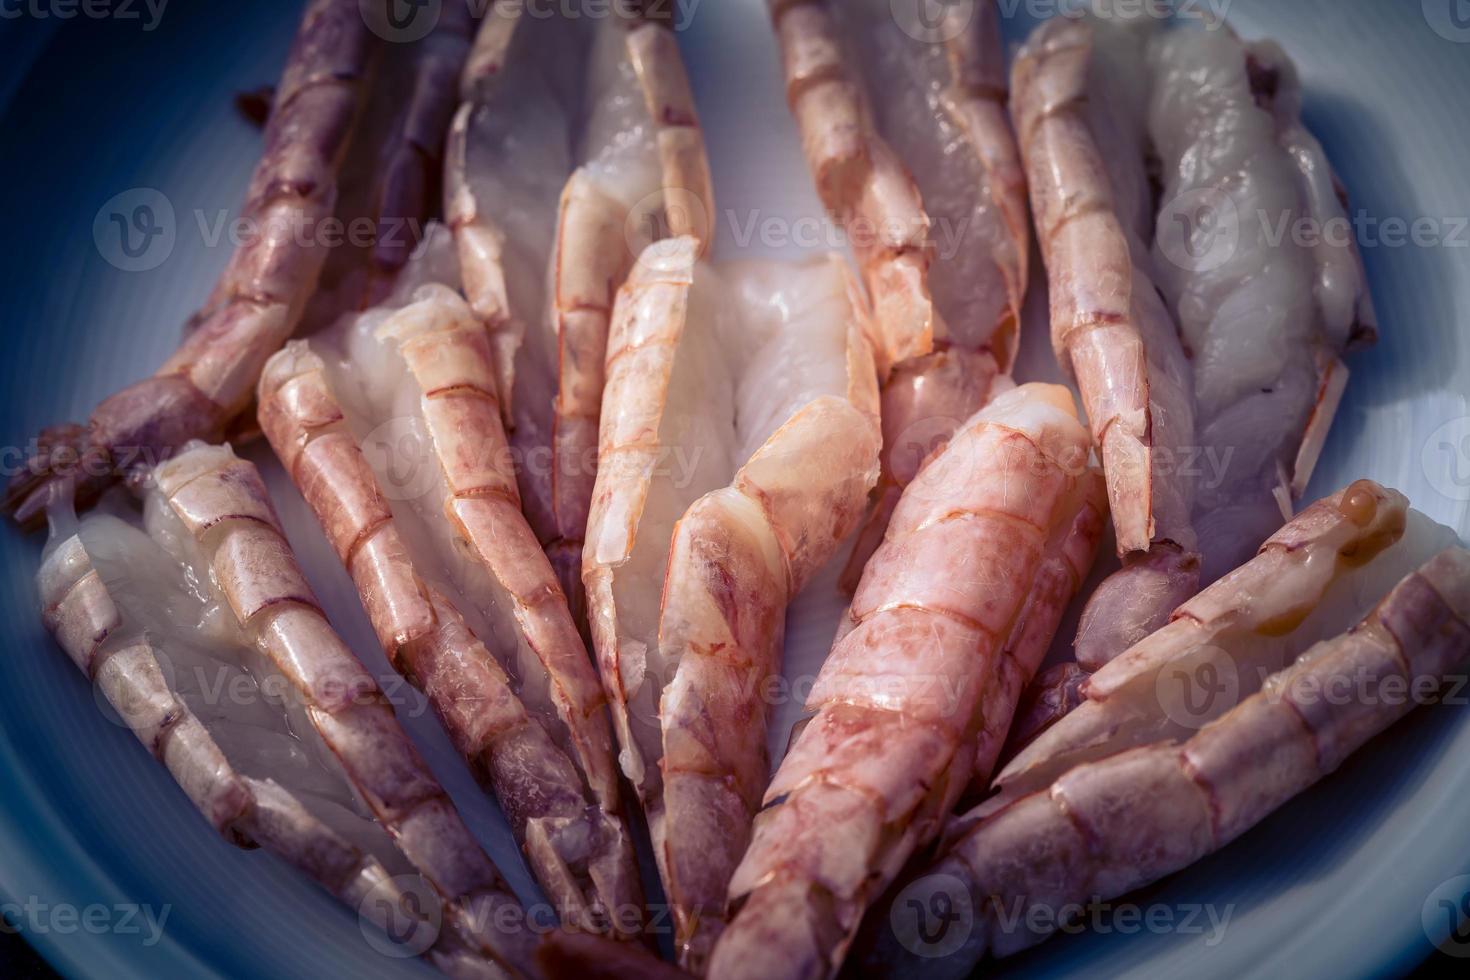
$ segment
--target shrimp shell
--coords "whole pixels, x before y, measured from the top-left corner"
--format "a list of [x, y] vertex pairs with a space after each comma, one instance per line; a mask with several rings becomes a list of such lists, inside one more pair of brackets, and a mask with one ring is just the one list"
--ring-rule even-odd
[[979, 765], [991, 764], [1021, 688], [1029, 679], [1016, 651], [1032, 658], [1037, 641], [1025, 627], [1030, 589], [1053, 559], [1068, 561], [1073, 527], [1089, 524], [1080, 514], [1101, 504], [1097, 481], [1087, 465], [1089, 442], [1065, 388], [1032, 384], [1010, 391], [976, 415], [908, 488], [895, 513], [887, 538], [870, 563], [806, 705], [811, 715], [768, 788], [751, 843], [729, 887], [735, 916], [715, 948], [709, 973], [713, 977], [829, 977], [839, 968], [866, 908], [921, 845], [932, 838]]
[[[266, 366], [259, 394], [261, 426], [350, 572], [380, 640], [396, 668], [424, 690], [456, 745], [499, 798], [538, 879], [561, 911], [584, 928], [628, 930], [627, 913], [642, 906], [630, 834], [623, 822], [602, 690], [545, 555], [522, 514], [497, 400], [490, 340], [463, 300], [442, 286], [428, 286], [380, 328], [398, 344], [416, 386], [434, 454], [450, 492], [442, 507], [461, 545], [509, 595], [516, 627], [549, 681], [555, 721], [529, 714], [502, 667], [446, 595], [425, 584], [414, 567], [387, 502], [331, 388], [322, 359], [301, 342], [292, 342]], [[551, 725], [564, 726], [570, 742], [564, 752], [551, 735]], [[587, 827], [589, 855], [581, 856], [575, 828]]]

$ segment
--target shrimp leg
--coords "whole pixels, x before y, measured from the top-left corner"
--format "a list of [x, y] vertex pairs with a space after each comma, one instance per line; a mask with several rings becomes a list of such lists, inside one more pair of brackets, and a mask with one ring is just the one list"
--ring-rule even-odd
[[1097, 496], [1087, 463], [1089, 441], [1065, 388], [1027, 384], [995, 400], [967, 423], [903, 494], [885, 542], [872, 559], [807, 704], [811, 715], [768, 788], [751, 843], [729, 886], [735, 915], [714, 950], [711, 977], [822, 977], [836, 973], [866, 909], [916, 850], [934, 836], [976, 769], [990, 762], [1026, 675], [1007, 639], [1027, 635], [1022, 619], [1030, 588]]

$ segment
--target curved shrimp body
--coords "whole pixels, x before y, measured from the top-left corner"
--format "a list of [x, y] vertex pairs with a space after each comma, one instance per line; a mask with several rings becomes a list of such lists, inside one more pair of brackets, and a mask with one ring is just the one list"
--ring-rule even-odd
[[713, 206], [709, 172], [693, 100], [672, 31], [640, 13], [629, 22], [617, 16], [527, 16], [521, 4], [496, 7], [487, 15], [463, 81], [465, 99], [451, 130], [446, 197], [470, 304], [491, 332], [504, 407], [521, 464], [519, 474], [526, 510], [556, 569], [579, 623], [584, 619], [580, 555], [597, 466], [597, 443], [609, 320], [615, 293], [644, 243], [666, 235], [708, 236]]
[[[404, 733], [374, 679], [332, 630], [295, 562], [256, 470], [225, 447], [193, 445], [151, 473], [142, 518], [96, 513], [77, 523], [64, 499], [53, 503], [53, 538], [39, 576], [47, 627], [214, 827], [237, 844], [262, 846], [297, 866], [353, 908], [382, 918], [386, 901], [406, 910], [400, 868], [416, 869], [444, 904], [445, 932], [427, 955], [453, 975], [514, 974], [530, 965], [531, 937], [497, 929], [497, 910], [515, 900]], [[286, 693], [284, 700], [267, 695], [265, 685], [279, 681]]]
[[[520, 510], [513, 467], [500, 416], [492, 353], [484, 330], [458, 292], [433, 282], [398, 296], [349, 325], [344, 335], [290, 344], [269, 363], [260, 387], [260, 425], [339, 552], [394, 667], [422, 687], [457, 746], [497, 795], [540, 883], [565, 917], [584, 929], [636, 931], [640, 924], [641, 896], [629, 832], [622, 818], [603, 692], [547, 559]], [[430, 247], [448, 250], [445, 238], [436, 236]], [[394, 455], [407, 444], [416, 452]]]
[[734, 264], [718, 269], [697, 262], [697, 243], [687, 236], [650, 246], [621, 291], [615, 306], [605, 395], [600, 468], [584, 565], [594, 636], [622, 747], [623, 768], [641, 797], [675, 926], [680, 965], [700, 973], [724, 921], [727, 885], [745, 845], [769, 770], [766, 744], [767, 682], [779, 672], [786, 606], [856, 524], [877, 476], [879, 443], [875, 373], [856, 285], [836, 258], [800, 265]]
[[1092, 675], [1086, 685], [1087, 700], [1019, 753], [995, 780], [999, 792], [976, 813], [992, 812], [1041, 787], [1073, 765], [1113, 754], [1135, 745], [1185, 737], [1259, 688], [1262, 678], [1284, 667], [1303, 649], [1352, 625], [1390, 585], [1432, 554], [1455, 541], [1454, 533], [1410, 512], [1403, 496], [1369, 481], [1361, 481], [1309, 507], [1264, 544], [1256, 557], [1182, 605], [1168, 624]]
[[[1187, 866], [1240, 836], [1292, 797], [1336, 769], [1355, 750], [1409, 712], [1417, 700], [1386, 692], [1422, 688], [1461, 668], [1470, 656], [1470, 551], [1451, 546], [1408, 575], [1349, 631], [1315, 644], [1284, 669], [1270, 676], [1261, 690], [1183, 740], [1165, 740], [1072, 768], [1047, 786], [970, 827], [927, 872], [965, 883], [973, 912], [972, 928], [962, 948], [946, 956], [921, 956], [893, 947], [879, 961], [887, 976], [968, 977], [984, 955], [1005, 956], [1046, 939], [1052, 929], [1033, 925], [1075, 903], [1112, 899]], [[1342, 699], [1325, 693], [1344, 690], [1367, 691], [1367, 696]]]
[[[1149, 49], [1153, 83], [1148, 120], [1150, 136], [1163, 166], [1163, 200], [1153, 252], [1160, 283], [1193, 356], [1199, 439], [1221, 465], [1219, 478], [1201, 483], [1195, 505], [1206, 582], [1213, 580], [1248, 557], [1251, 547], [1281, 525], [1306, 487], [1347, 381], [1343, 351], [1370, 342], [1377, 331], [1354, 236], [1324, 233], [1313, 243], [1276, 231], [1306, 221], [1318, 229], [1348, 228], [1344, 196], [1319, 145], [1300, 120], [1300, 84], [1291, 62], [1274, 43], [1245, 44], [1231, 32], [1179, 30], [1161, 33]], [[1197, 212], [1210, 219], [1195, 228], [1189, 219]]]
[[946, 11], [933, 39], [912, 36], [884, 3], [778, 2], [771, 4], [784, 59], [788, 94], [824, 204], [848, 231], [877, 311], [885, 440], [883, 472], [873, 507], [848, 562], [842, 585], [850, 593], [882, 539], [897, 500], [921, 463], [990, 398], [1008, 388], [1026, 286], [1029, 239], [1024, 176], [1005, 108], [1007, 84], [997, 8], [991, 3]]
[[1013, 115], [1016, 120], [1050, 288], [1052, 338], [1058, 361], [1076, 378], [1107, 476], [1112, 517], [1125, 570], [1090, 602], [1078, 640], [1078, 659], [1093, 668], [1164, 622], [1172, 609], [1196, 591], [1200, 567], [1191, 515], [1194, 486], [1183, 460], [1195, 430], [1191, 372], [1173, 320], [1159, 297], [1151, 274], [1151, 196], [1144, 170], [1143, 121], [1136, 117], [1151, 25], [1091, 19], [1055, 19], [1038, 29], [1019, 54], [1013, 69]]
[[1027, 597], [1055, 558], [1069, 563], [1074, 527], [1101, 504], [1100, 484], [1087, 467], [1089, 441], [1065, 388], [1027, 384], [998, 398], [968, 422], [908, 488], [893, 517], [888, 536], [869, 565], [806, 706], [812, 715], [773, 778], [750, 844], [729, 887], [735, 916], [713, 953], [711, 977], [829, 976], [837, 971], [865, 910], [917, 848], [933, 836], [977, 768], [992, 764], [1022, 686], [1035, 640], [1027, 638]]
[[[416, 146], [433, 146], [442, 136], [444, 92], [433, 87], [464, 55], [463, 24], [458, 16], [444, 17], [436, 32], [391, 59], [421, 67], [412, 108], [385, 114], [397, 123], [383, 128], [361, 125], [374, 78], [368, 70], [380, 51], [355, 0], [313, 0], [306, 12], [281, 79], [265, 134], [265, 148], [250, 183], [242, 216], [263, 232], [238, 247], [204, 307], [193, 319], [183, 343], [151, 377], [109, 397], [98, 406], [87, 426], [60, 426], [42, 434], [37, 452], [7, 490], [5, 505], [23, 523], [37, 519], [57, 478], [72, 486], [81, 503], [89, 502], [120, 475], [138, 466], [152, 466], [193, 438], [219, 439], [247, 406], [264, 362], [294, 332], [318, 283], [331, 248], [315, 231], [338, 211], [346, 154], [368, 159], [363, 176], [382, 207], [371, 212], [383, 217], [422, 200], [404, 189], [412, 167], [400, 161], [388, 170], [379, 170], [384, 153], [396, 160]], [[374, 277], [367, 272], [350, 276], [352, 299], [361, 299]], [[385, 252], [376, 257], [380, 278], [397, 260]], [[340, 310], [342, 297], [321, 304]]]

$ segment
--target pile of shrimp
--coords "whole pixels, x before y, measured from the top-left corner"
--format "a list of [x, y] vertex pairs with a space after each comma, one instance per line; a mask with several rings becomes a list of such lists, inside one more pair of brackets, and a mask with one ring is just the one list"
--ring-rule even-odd
[[[887, 0], [770, 0], [771, 43], [816, 198], [851, 247], [797, 262], [745, 259], [720, 245], [704, 129], [665, 5], [445, 4], [433, 30], [414, 43], [384, 43], [352, 0], [310, 0], [272, 104], [244, 211], [270, 229], [295, 227], [272, 217], [414, 218], [427, 228], [413, 248], [328, 248], [270, 235], [236, 251], [177, 350], [152, 376], [102, 401], [87, 424], [50, 428], [4, 498], [18, 522], [51, 527], [37, 579], [44, 621], [57, 643], [224, 839], [283, 859], [370, 921], [449, 976], [833, 977], [956, 976], [1046, 939], [1079, 900], [1120, 897], [1222, 848], [1334, 769], [1413, 706], [1407, 698], [1322, 699], [1326, 688], [1436, 683], [1470, 661], [1470, 551], [1393, 489], [1366, 478], [1304, 502], [1349, 378], [1345, 359], [1378, 336], [1363, 263], [1352, 242], [1278, 240], [1251, 216], [1340, 220], [1348, 198], [1302, 118], [1299, 76], [1279, 46], [1101, 3], [1043, 24], [1008, 58], [998, 3], [946, 4], [935, 23], [908, 23]], [[350, 578], [391, 670], [417, 687], [508, 825], [561, 929], [537, 935], [496, 866], [399, 725], [380, 679], [337, 634], [300, 567], [258, 468], [233, 449], [262, 435]], [[835, 587], [849, 600], [785, 753], [770, 752], [771, 683], [781, 678], [787, 610], [802, 589]], [[955, 949], [906, 933], [888, 909], [905, 887], [937, 874], [963, 888], [976, 922]], [[1027, 289], [1043, 292], [1060, 385], [1016, 377]], [[263, 694], [220, 705], [210, 671]], [[1224, 463], [1208, 483], [1182, 462], [1193, 452]], [[1109, 541], [1117, 564], [1085, 588]]]

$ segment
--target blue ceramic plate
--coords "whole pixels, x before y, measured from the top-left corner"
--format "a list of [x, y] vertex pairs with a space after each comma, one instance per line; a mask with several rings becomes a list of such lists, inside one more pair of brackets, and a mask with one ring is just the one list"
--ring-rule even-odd
[[[233, 94], [274, 80], [300, 13], [296, 2], [145, 4], [5, 0], [0, 28], [2, 263], [0, 267], [0, 439], [18, 447], [43, 424], [84, 417], [99, 397], [153, 370], [228, 258], [209, 232], [238, 205], [259, 149], [258, 135], [230, 109]], [[419, 961], [386, 958], [366, 943], [355, 918], [276, 860], [223, 846], [134, 739], [99, 712], [87, 685], [41, 630], [32, 580], [41, 541], [0, 529], [0, 606], [9, 636], [0, 658], [0, 900], [28, 937], [63, 973], [98, 977], [430, 975]], [[1369, 221], [1362, 241], [1383, 328], [1380, 346], [1354, 359], [1352, 383], [1309, 497], [1364, 475], [1404, 490], [1420, 509], [1468, 534], [1470, 491], [1470, 238], [1464, 98], [1470, 91], [1470, 4], [1463, 0], [1199, 0], [1193, 6], [1225, 11], [1243, 35], [1279, 38], [1299, 63], [1307, 86], [1306, 115]], [[1224, 852], [1131, 899], [1142, 918], [1105, 917], [1100, 930], [1058, 938], [996, 971], [1037, 976], [1370, 976], [1400, 971], [1430, 953], [1428, 934], [1470, 888], [1470, 715], [1445, 704], [1416, 714]], [[708, 134], [719, 202], [719, 253], [797, 251], [781, 229], [820, 215], [785, 105], [763, 3], [753, 0], [682, 0], [688, 19], [680, 36]], [[285, 520], [340, 629], [375, 670], [387, 672], [345, 578], [295, 493], [270, 469]], [[522, 895], [532, 892], [498, 812], [480, 794], [419, 701], [402, 697], [400, 713]], [[156, 190], [172, 209], [168, 249], [149, 254], [144, 272], [118, 269], [105, 218], [111, 198]], [[789, 627], [788, 674], [810, 673], [825, 653], [839, 608], [829, 575], [800, 598]], [[1035, 296], [1021, 374], [1054, 377]], [[1055, 0], [1000, 0], [1013, 40], [1057, 7]], [[795, 708], [786, 706], [772, 741], [781, 745]]]

